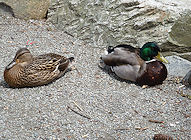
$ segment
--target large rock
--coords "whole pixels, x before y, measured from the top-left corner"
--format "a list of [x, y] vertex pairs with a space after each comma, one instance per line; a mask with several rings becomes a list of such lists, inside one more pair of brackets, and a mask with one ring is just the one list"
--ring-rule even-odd
[[8, 15], [12, 15], [18, 18], [25, 19], [40, 19], [45, 18], [49, 7], [50, 1], [51, 0], [0, 0], [0, 15], [7, 15], [7, 13], [9, 13]]
[[166, 64], [166, 65], [168, 72], [169, 75], [178, 76], [184, 77], [191, 69], [191, 62], [182, 58], [178, 56], [172, 55], [174, 56], [169, 56], [165, 58], [169, 61], [169, 64]]
[[[188, 12], [187, 14], [179, 18], [172, 27], [170, 32], [169, 35], [169, 41], [174, 44], [178, 46], [182, 46], [178, 49], [183, 49], [185, 48], [185, 52], [190, 50], [191, 46], [191, 12]], [[189, 46], [189, 48], [187, 48], [185, 47]]]
[[94, 1], [84, 0], [83, 1], [77, 0], [59, 0], [52, 0], [51, 6], [50, 6], [48, 14], [48, 20], [55, 24], [58, 28], [63, 30], [74, 36], [94, 44], [94, 46], [103, 47], [110, 45], [115, 45], [121, 43], [128, 43], [138, 47], [142, 46], [146, 42], [151, 41], [155, 41], [157, 42], [168, 51], [173, 49], [173, 51], [191, 51], [191, 49], [187, 42], [183, 47], [188, 49], [182, 49], [182, 44], [180, 49], [178, 49], [180, 43], [173, 44], [173, 41], [169, 42], [168, 38], [169, 34], [168, 33], [171, 29], [171, 27], [176, 28], [173, 24], [178, 20], [181, 15], [187, 13], [187, 9], [191, 9], [191, 0], [164, 0], [125, 0], [98, 0]]

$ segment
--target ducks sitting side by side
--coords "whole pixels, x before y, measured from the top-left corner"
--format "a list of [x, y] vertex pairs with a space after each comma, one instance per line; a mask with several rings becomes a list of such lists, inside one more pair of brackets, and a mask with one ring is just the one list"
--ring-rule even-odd
[[[101, 57], [101, 61], [106, 65], [110, 66], [113, 72], [120, 78], [135, 82], [140, 85], [147, 85], [152, 86], [160, 84], [162, 84], [165, 79], [166, 79], [167, 75], [167, 71], [166, 67], [162, 62], [168, 63], [168, 61], [161, 55], [160, 50], [158, 46], [155, 42], [149, 42], [145, 44], [144, 44], [142, 48], [141, 49], [135, 48], [129, 45], [119, 45], [115, 47], [109, 47], [107, 51], [107, 54]], [[153, 59], [155, 58], [159, 60], [157, 60]]]
[[63, 75], [68, 68], [70, 62], [74, 59], [73, 57], [69, 58], [56, 54], [52, 53], [45, 54], [34, 57], [27, 48], [22, 48], [17, 51], [17, 52], [12, 62], [5, 68], [4, 75], [4, 79], [10, 87], [18, 88], [23, 87], [31, 87], [44, 85], [49, 83], [55, 80]]

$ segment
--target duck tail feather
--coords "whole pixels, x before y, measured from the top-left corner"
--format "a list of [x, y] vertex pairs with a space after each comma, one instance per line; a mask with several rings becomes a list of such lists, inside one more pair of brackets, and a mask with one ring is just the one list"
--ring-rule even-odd
[[74, 61], [74, 57], [69, 57], [71, 58], [68, 58], [70, 62], [73, 62]]
[[[73, 59], [74, 58], [68, 58], [68, 59], [64, 57], [60, 60], [60, 63], [58, 69], [61, 71], [65, 71], [65, 68], [66, 70], [69, 64]], [[70, 59], [71, 59], [71, 60], [70, 61]]]
[[112, 46], [108, 46], [108, 50], [107, 48], [108, 53], [110, 53], [114, 51], [114, 47]]

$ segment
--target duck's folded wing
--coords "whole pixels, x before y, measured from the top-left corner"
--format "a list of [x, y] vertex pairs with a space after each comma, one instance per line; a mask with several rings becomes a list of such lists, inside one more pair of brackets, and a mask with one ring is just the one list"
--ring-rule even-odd
[[104, 62], [106, 65], [113, 66], [125, 65], [127, 64], [134, 65], [138, 65], [139, 63], [139, 59], [140, 61], [139, 55], [137, 53], [133, 52], [120, 48], [115, 48], [115, 50], [113, 52], [103, 56], [101, 58]]
[[52, 54], [47, 55], [45, 56], [39, 56], [38, 58], [34, 58], [34, 59], [30, 65], [29, 64], [27, 68], [25, 68], [27, 73], [30, 75], [31, 74], [33, 74], [44, 71], [54, 72], [58, 70], [58, 69], [61, 70], [66, 69], [68, 65], [69, 61], [68, 59], [62, 56], [58, 55], [57, 56], [57, 57], [52, 55]]
[[26, 76], [22, 77], [23, 81], [23, 85], [31, 86], [35, 86], [33, 85], [37, 86], [47, 84], [51, 82], [52, 81], [57, 78], [60, 73], [61, 72], [55, 71], [57, 72], [51, 72], [47, 70], [41, 71], [33, 69], [28, 72], [31, 73]]

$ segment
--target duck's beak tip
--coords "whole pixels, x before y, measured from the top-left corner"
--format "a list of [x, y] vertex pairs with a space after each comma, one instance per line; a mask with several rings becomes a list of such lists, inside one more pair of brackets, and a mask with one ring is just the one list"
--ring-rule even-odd
[[156, 55], [156, 59], [160, 60], [160, 61], [165, 63], [168, 64], [169, 64], [168, 60], [167, 59], [163, 57], [161, 53], [158, 53], [157, 57]]

